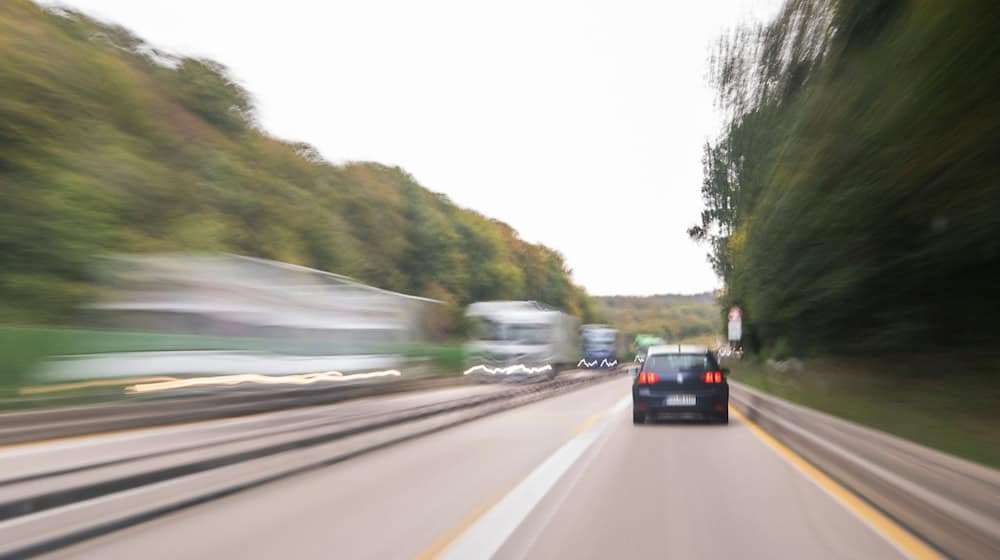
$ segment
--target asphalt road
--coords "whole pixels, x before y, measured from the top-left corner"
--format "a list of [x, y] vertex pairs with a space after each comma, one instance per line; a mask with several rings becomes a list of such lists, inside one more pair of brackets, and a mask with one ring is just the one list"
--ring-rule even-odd
[[60, 551], [51, 557], [108, 559], [247, 558], [480, 558], [640, 558], [902, 558], [880, 525], [842, 503], [833, 491], [800, 468], [735, 417], [730, 425], [673, 424], [632, 426], [626, 399], [630, 380], [622, 378], [499, 414], [352, 459], [348, 461], [191, 508]]
[[[4, 495], [4, 484], [13, 479], [63, 471], [69, 471], [96, 464], [117, 462], [153, 454], [163, 454], [187, 448], [207, 447], [235, 439], [262, 435], [270, 433], [299, 431], [324, 423], [360, 419], [388, 412], [435, 405], [462, 398], [489, 395], [504, 390], [503, 385], [472, 385], [467, 386], [370, 397], [329, 404], [258, 414], [242, 417], [123, 431], [114, 433], [52, 440], [40, 443], [17, 444], [0, 449], [0, 500]], [[46, 479], [39, 484], [52, 484], [51, 479]]]

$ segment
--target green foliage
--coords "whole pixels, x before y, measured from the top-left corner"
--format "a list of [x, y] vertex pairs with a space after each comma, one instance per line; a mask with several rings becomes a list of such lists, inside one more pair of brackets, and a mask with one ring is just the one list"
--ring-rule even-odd
[[43, 360], [54, 355], [75, 355], [111, 352], [130, 352], [184, 350], [247, 350], [280, 349], [280, 343], [273, 340], [242, 337], [226, 337], [92, 330], [65, 328], [32, 328], [0, 327], [0, 386], [19, 386], [29, 372]]
[[730, 360], [724, 364], [732, 370], [731, 378], [786, 399], [996, 468], [1000, 466], [1000, 435], [995, 428], [997, 408], [1000, 404], [1000, 378], [995, 375], [998, 365], [995, 357], [956, 358], [953, 353], [946, 356], [899, 357], [893, 360], [872, 360], [819, 358], [806, 361], [802, 370], [780, 371], [754, 359]]
[[705, 148], [702, 219], [690, 235], [709, 244], [712, 262], [727, 286], [722, 307], [738, 302], [744, 309], [744, 338], [750, 347], [767, 348], [784, 339], [793, 351], [869, 352], [931, 346], [988, 344], [1000, 334], [1000, 300], [991, 293], [1000, 280], [1000, 135], [1000, 50], [993, 23], [1000, 18], [1000, 4], [970, 0], [942, 3], [893, 0], [789, 0], [773, 23], [741, 28], [722, 40], [713, 59], [713, 78], [729, 120], [720, 138]]
[[431, 374], [457, 375], [461, 373], [465, 365], [464, 347], [460, 342], [450, 344], [428, 344], [412, 346], [404, 351], [403, 355], [409, 358], [425, 360], [432, 369]]
[[109, 252], [222, 251], [269, 258], [341, 273], [380, 287], [445, 300], [451, 316], [463, 304], [482, 299], [537, 299], [581, 315], [594, 312], [587, 293], [573, 284], [560, 254], [523, 240], [508, 226], [452, 204], [446, 197], [423, 188], [403, 170], [374, 163], [328, 164], [312, 145], [276, 140], [256, 127], [251, 96], [217, 62], [159, 54], [128, 31], [70, 11], [49, 12], [26, 0], [0, 2], [0, 186], [3, 202], [0, 218], [0, 322], [55, 324], [73, 322], [73, 308], [95, 297], [89, 271], [93, 255]]
[[248, 93], [228, 77], [227, 69], [217, 63], [206, 60], [185, 59], [175, 68], [176, 95], [180, 104], [209, 123], [224, 131], [239, 131], [251, 122], [253, 107]]
[[711, 343], [719, 329], [719, 310], [715, 297], [709, 293], [694, 295], [612, 296], [594, 298], [601, 314], [611, 324], [625, 333], [627, 342], [631, 343], [637, 335], [644, 333], [660, 337], [669, 343], [690, 342]]

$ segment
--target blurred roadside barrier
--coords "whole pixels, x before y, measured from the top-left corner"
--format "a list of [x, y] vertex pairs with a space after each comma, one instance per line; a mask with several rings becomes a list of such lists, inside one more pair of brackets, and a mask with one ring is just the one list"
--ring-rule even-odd
[[412, 360], [430, 358], [436, 368], [462, 361], [457, 345], [431, 341], [441, 337], [436, 320], [443, 307], [440, 301], [379, 289], [341, 275], [275, 261], [228, 254], [167, 254], [117, 255], [95, 258], [92, 267], [101, 298], [80, 307], [77, 314], [78, 326], [62, 328], [0, 326], [0, 390], [11, 393], [25, 386], [153, 375], [226, 375], [242, 373], [283, 375], [327, 371], [358, 373], [380, 369], [401, 369]]
[[247, 415], [338, 402], [352, 399], [396, 393], [453, 387], [465, 383], [463, 379], [455, 377], [409, 379], [386, 377], [339, 384], [296, 385], [249, 385], [229, 387], [223, 392], [215, 390], [207, 394], [191, 390], [176, 393], [166, 392], [147, 397], [143, 395], [115, 403], [0, 414], [0, 445], [91, 434], [120, 430]]
[[908, 527], [916, 534], [951, 557], [974, 559], [1000, 558], [1000, 472], [833, 416], [791, 403], [730, 380], [732, 405], [754, 422], [819, 468]]
[[[477, 388], [473, 395], [404, 408], [389, 406], [364, 413], [349, 411], [276, 421], [267, 427], [198, 436], [198, 426], [184, 440], [167, 446], [133, 447], [118, 455], [96, 452], [73, 453], [40, 466], [23, 466], [28, 471], [0, 476], [0, 557], [22, 557], [47, 552], [199, 503], [336, 462], [370, 451], [563, 393], [573, 389], [616, 378], [621, 372], [607, 371], [569, 372], [545, 383]], [[377, 399], [367, 405], [379, 407]], [[466, 382], [463, 377], [448, 382]]]

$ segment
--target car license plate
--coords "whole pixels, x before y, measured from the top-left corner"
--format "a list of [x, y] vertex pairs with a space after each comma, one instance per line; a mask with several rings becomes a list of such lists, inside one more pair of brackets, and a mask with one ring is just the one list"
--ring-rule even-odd
[[696, 403], [696, 399], [694, 395], [677, 394], [667, 395], [665, 403], [666, 406], [694, 406]]

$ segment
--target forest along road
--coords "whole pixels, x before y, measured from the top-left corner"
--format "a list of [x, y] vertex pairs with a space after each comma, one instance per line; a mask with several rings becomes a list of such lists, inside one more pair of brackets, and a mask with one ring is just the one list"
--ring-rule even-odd
[[922, 558], [935, 556], [910, 534], [878, 514], [857, 506], [845, 490], [798, 463], [795, 456], [735, 414], [730, 425], [681, 424], [633, 425], [630, 417], [629, 378], [621, 378], [521, 407], [367, 454], [334, 465], [183, 510], [54, 553], [49, 557], [110, 559], [239, 558], [588, 558], [660, 557], [693, 558]]

